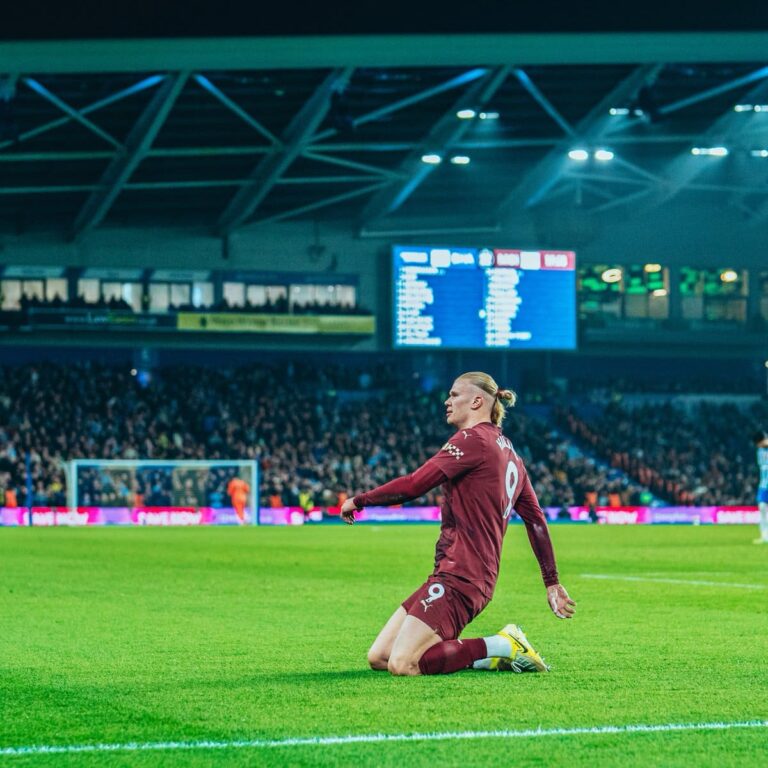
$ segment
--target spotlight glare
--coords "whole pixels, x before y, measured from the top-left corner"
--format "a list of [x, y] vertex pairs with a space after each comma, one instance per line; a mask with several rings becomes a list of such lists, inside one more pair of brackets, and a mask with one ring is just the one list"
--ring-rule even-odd
[[720, 278], [722, 282], [730, 283], [734, 282], [738, 280], [738, 274], [735, 270], [727, 269], [720, 273]]
[[691, 154], [696, 155], [703, 155], [720, 157], [724, 157], [729, 154], [729, 150], [726, 147], [718, 146], [716, 147], [693, 147], [691, 150]]
[[589, 153], [584, 149], [574, 149], [568, 152], [569, 158], [576, 161], [585, 161], [589, 158]]
[[647, 273], [656, 273], [662, 271], [662, 266], [657, 263], [648, 263], [644, 265], [644, 271]]
[[499, 112], [480, 112], [478, 117], [483, 120], [495, 120], [499, 118]]
[[654, 289], [651, 294], [655, 297], [663, 297], [667, 296], [667, 289], [663, 288], [659, 288], [661, 289]]
[[458, 155], [451, 157], [450, 162], [455, 165], [468, 165], [470, 162], [470, 158], [467, 156]]
[[624, 116], [629, 114], [630, 110], [627, 108], [609, 108], [609, 114], [613, 116]]
[[604, 149], [599, 149], [594, 152], [594, 158], [599, 161], [609, 161], [614, 158], [614, 154], [612, 151]]
[[457, 118], [462, 119], [471, 119], [475, 118], [477, 113], [472, 109], [461, 109], [456, 114]]
[[423, 163], [434, 165], [440, 164], [442, 161], [442, 157], [438, 154], [431, 153], [422, 155], [421, 159]]
[[622, 272], [621, 268], [608, 268], [602, 272], [601, 277], [602, 280], [607, 283], [615, 283], [620, 281], [622, 277]]
[[738, 104], [734, 106], [734, 112], [745, 112], [753, 110], [753, 105], [749, 104]]
[[749, 154], [753, 157], [757, 157], [764, 158], [768, 157], [768, 149], [762, 149], [758, 150], [751, 150]]

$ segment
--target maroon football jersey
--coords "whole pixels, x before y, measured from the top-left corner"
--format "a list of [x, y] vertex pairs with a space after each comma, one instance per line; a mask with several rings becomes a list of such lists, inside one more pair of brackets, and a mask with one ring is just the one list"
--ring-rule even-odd
[[525, 522], [531, 543], [541, 567], [546, 586], [559, 582], [544, 517], [522, 460], [499, 428], [488, 421], [467, 429], [459, 430], [427, 464], [436, 464], [448, 479], [442, 486], [445, 498], [442, 508], [441, 534], [436, 546], [435, 574], [449, 574], [468, 581], [490, 599], [493, 594], [498, 576], [502, 544], [510, 515], [515, 510]]

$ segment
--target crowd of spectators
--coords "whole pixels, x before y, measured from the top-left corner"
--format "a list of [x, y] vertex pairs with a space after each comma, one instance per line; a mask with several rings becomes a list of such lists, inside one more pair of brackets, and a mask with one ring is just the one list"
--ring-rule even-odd
[[754, 502], [758, 477], [755, 467], [755, 452], [750, 436], [768, 423], [768, 404], [763, 399], [744, 408], [735, 404], [703, 401], [686, 407], [663, 401], [631, 406], [623, 404], [620, 398], [612, 397], [600, 410], [588, 409], [588, 416], [577, 406], [558, 411], [559, 422], [595, 453], [669, 502], [684, 505], [736, 505]]
[[[171, 312], [218, 312], [241, 313], [275, 314], [328, 315], [371, 315], [370, 309], [348, 302], [319, 302], [289, 303], [288, 297], [280, 297], [274, 300], [268, 299], [263, 303], [255, 303], [247, 300], [242, 304], [231, 303], [224, 299], [214, 304], [206, 305], [195, 305], [191, 303], [177, 304], [170, 303], [166, 311]], [[81, 309], [135, 312], [134, 307], [123, 298], [114, 297], [109, 299], [101, 297], [95, 300], [86, 300], [82, 295], [67, 300], [56, 294], [51, 299], [23, 296], [20, 301], [19, 310], [10, 313], [26, 315], [31, 310], [49, 309], [47, 310]], [[144, 307], [145, 311], [158, 311]]]
[[[261, 465], [260, 503], [265, 506], [337, 506], [347, 496], [411, 471], [439, 449], [452, 431], [445, 423], [442, 391], [426, 392], [417, 380], [403, 381], [392, 367], [362, 368], [297, 363], [221, 368], [184, 366], [159, 368], [147, 376], [133, 376], [129, 370], [87, 363], [0, 367], [0, 502], [26, 504], [29, 473], [33, 506], [66, 504], [66, 475], [63, 462], [72, 459], [253, 459]], [[652, 496], [682, 504], [747, 503], [753, 498], [754, 458], [749, 442], [750, 424], [767, 413], [744, 414], [732, 406], [705, 406], [688, 414], [671, 406], [657, 405], [631, 410], [611, 399], [594, 418], [586, 419], [575, 409], [557, 411], [557, 423], [528, 415], [523, 407], [512, 410], [504, 429], [525, 460], [542, 506], [610, 506], [648, 504]], [[83, 473], [79, 493], [82, 505], [121, 504], [125, 499], [166, 504], [182, 499], [214, 505], [223, 498], [226, 477], [212, 475], [205, 480], [146, 471], [127, 477]], [[439, 488], [420, 502], [439, 503]]]
[[[65, 504], [66, 478], [63, 462], [72, 459], [255, 459], [261, 464], [261, 504], [274, 506], [337, 505], [347, 492], [367, 489], [412, 470], [440, 448], [451, 432], [445, 423], [442, 393], [425, 393], [417, 382], [402, 382], [389, 366], [371, 370], [291, 364], [277, 367], [257, 366], [224, 370], [199, 367], [166, 368], [154, 371], [148, 384], [123, 369], [84, 363], [0, 368], [0, 486], [20, 503], [26, 499], [26, 459], [28, 454], [34, 506]], [[515, 410], [507, 423], [507, 431], [528, 463], [543, 505], [563, 506], [586, 501], [626, 503], [637, 490], [590, 459], [578, 455], [547, 424]], [[84, 505], [121, 504], [132, 496], [146, 503], [172, 503], [185, 488], [173, 488], [173, 478], [147, 470], [129, 478], [84, 470], [78, 495]], [[220, 498], [224, 481], [199, 488], [185, 490], [199, 501]], [[422, 501], [439, 502], [439, 490]]]

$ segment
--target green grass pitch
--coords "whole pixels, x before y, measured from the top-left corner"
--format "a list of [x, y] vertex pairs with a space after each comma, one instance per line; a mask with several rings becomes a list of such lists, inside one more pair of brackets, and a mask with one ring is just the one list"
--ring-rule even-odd
[[[617, 527], [562, 525], [551, 529], [562, 580], [578, 603], [577, 618], [565, 622], [552, 617], [523, 526], [509, 528], [496, 598], [465, 632], [466, 636], [489, 635], [511, 620], [520, 624], [554, 669], [546, 675], [466, 671], [448, 677], [397, 678], [366, 669], [365, 650], [393, 610], [428, 575], [437, 527], [356, 525], [269, 529], [0, 529], [0, 766], [206, 766], [210, 765], [533, 766], [756, 766], [768, 764], [768, 728], [496, 737], [458, 740], [230, 747], [60, 754], [9, 754], [8, 747], [286, 739], [325, 736], [573, 728], [616, 725], [768, 721], [768, 548], [751, 544], [756, 531], [746, 527]], [[587, 578], [587, 574], [636, 576], [639, 581]]]

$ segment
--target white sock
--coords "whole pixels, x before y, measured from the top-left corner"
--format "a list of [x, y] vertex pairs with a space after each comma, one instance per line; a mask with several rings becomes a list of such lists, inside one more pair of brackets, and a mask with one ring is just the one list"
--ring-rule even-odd
[[508, 639], [498, 634], [484, 638], [486, 645], [488, 657], [509, 657], [511, 654], [511, 644]]
[[484, 659], [476, 660], [473, 664], [474, 669], [491, 669], [491, 658], [486, 658]]
[[768, 541], [768, 503], [762, 502], [758, 505], [760, 514], [760, 524], [759, 522], [761, 537], [764, 541]]

